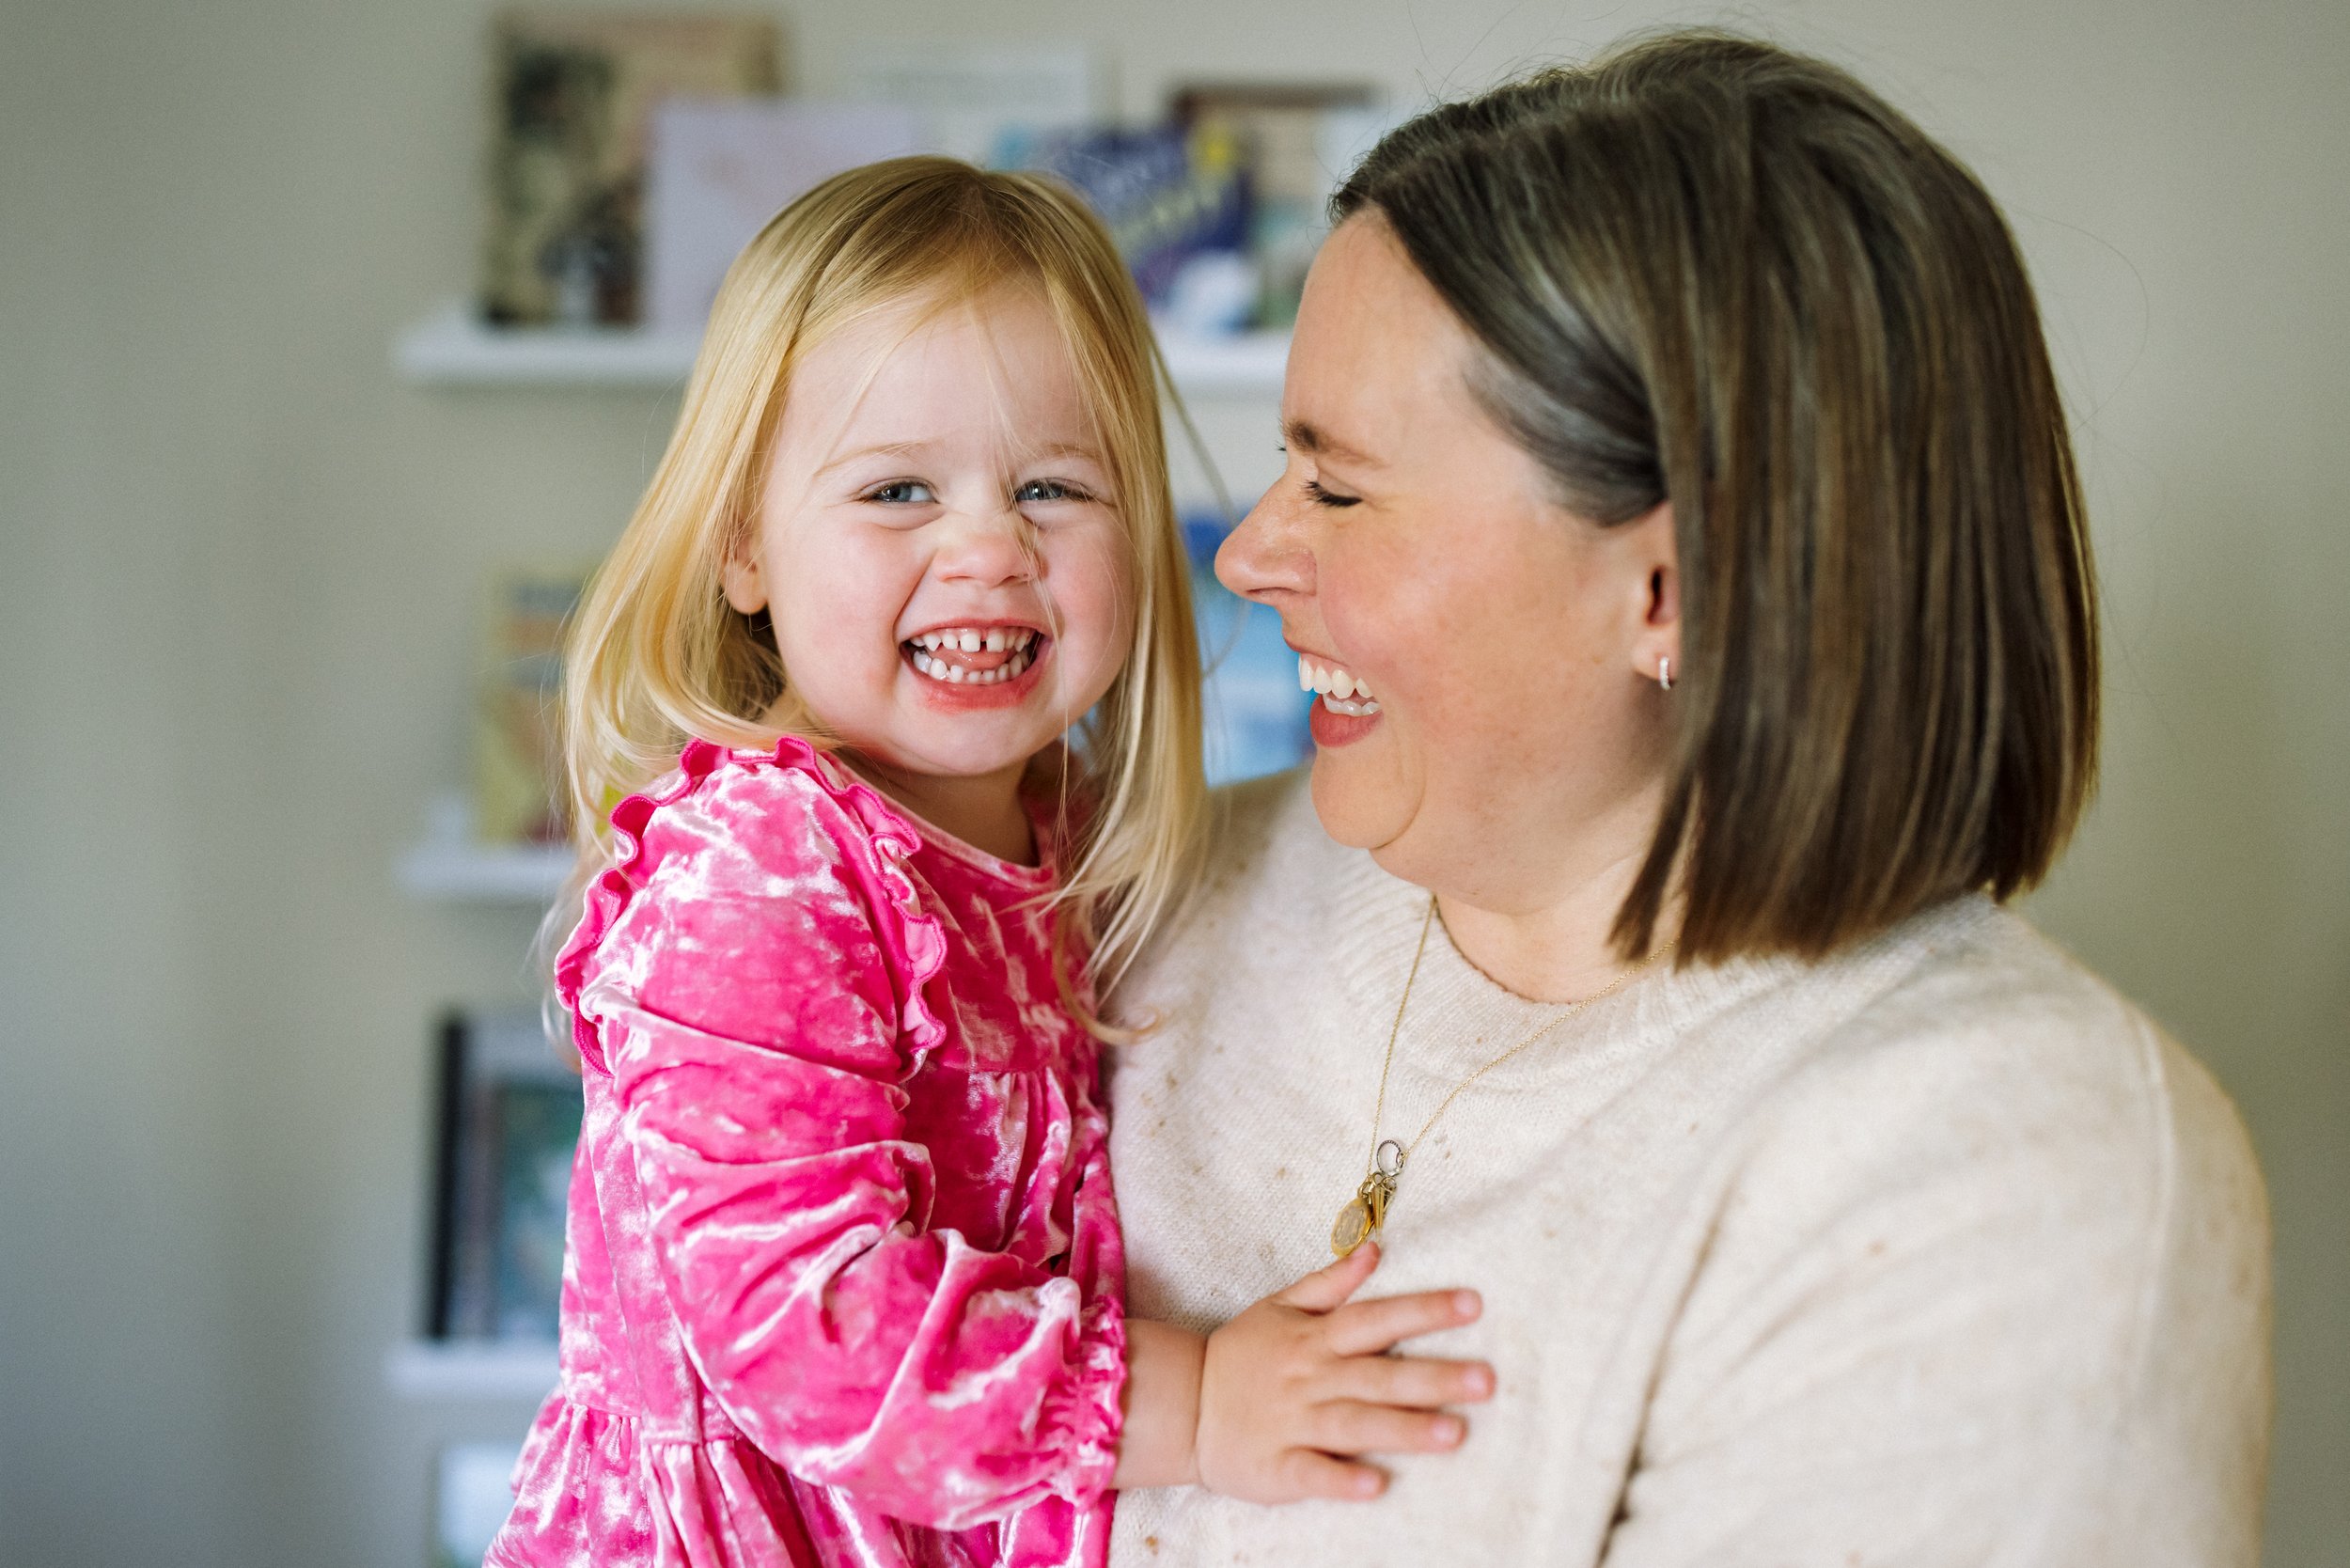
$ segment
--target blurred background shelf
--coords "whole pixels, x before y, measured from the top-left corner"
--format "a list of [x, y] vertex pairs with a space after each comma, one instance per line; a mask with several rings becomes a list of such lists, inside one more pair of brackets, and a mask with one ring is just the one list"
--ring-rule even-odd
[[542, 904], [554, 901], [573, 863], [573, 854], [568, 846], [509, 846], [427, 841], [416, 845], [398, 862], [398, 878], [403, 889], [417, 899], [446, 902]]
[[573, 865], [573, 851], [569, 844], [505, 844], [482, 842], [474, 836], [475, 813], [465, 796], [452, 792], [437, 795], [429, 807], [427, 833], [396, 864], [396, 877], [402, 889], [416, 899], [438, 902], [546, 906], [556, 899]]
[[[403, 334], [394, 346], [394, 368], [410, 384], [433, 387], [681, 387], [691, 368], [698, 337], [643, 330], [602, 328], [499, 328], [488, 325], [462, 303], [452, 303]], [[1185, 397], [1278, 396], [1290, 341], [1287, 332], [1251, 332], [1222, 337], [1163, 336], [1162, 346], [1171, 377]]]
[[384, 1371], [386, 1389], [405, 1402], [425, 1403], [471, 1399], [541, 1399], [556, 1387], [558, 1375], [557, 1347], [552, 1342], [515, 1342], [414, 1340], [394, 1345], [385, 1356]]

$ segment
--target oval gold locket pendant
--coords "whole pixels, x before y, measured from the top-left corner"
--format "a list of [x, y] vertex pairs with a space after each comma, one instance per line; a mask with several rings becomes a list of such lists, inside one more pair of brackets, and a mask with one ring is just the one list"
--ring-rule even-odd
[[1330, 1232], [1330, 1246], [1335, 1258], [1343, 1259], [1381, 1231], [1402, 1167], [1405, 1152], [1392, 1140], [1382, 1141], [1374, 1155], [1374, 1165], [1353, 1198], [1340, 1210]]

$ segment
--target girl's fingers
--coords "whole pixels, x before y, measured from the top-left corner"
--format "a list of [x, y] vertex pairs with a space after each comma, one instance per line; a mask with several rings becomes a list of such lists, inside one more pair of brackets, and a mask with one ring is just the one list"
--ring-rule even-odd
[[1368, 1501], [1384, 1494], [1387, 1477], [1372, 1466], [1307, 1449], [1292, 1448], [1285, 1451], [1278, 1463], [1279, 1479], [1291, 1497]]
[[1352, 1401], [1334, 1401], [1315, 1408], [1311, 1440], [1318, 1449], [1343, 1454], [1374, 1452], [1443, 1452], [1457, 1448], [1466, 1435], [1466, 1422], [1458, 1415], [1406, 1409]]
[[1403, 1340], [1474, 1322], [1481, 1310], [1481, 1301], [1474, 1291], [1457, 1290], [1418, 1293], [1348, 1305], [1330, 1311], [1326, 1321], [1327, 1344], [1340, 1355], [1355, 1356], [1382, 1353]]
[[1348, 1256], [1324, 1269], [1306, 1276], [1271, 1298], [1297, 1309], [1319, 1313], [1329, 1312], [1344, 1304], [1371, 1275], [1380, 1260], [1376, 1243], [1366, 1243]]
[[1478, 1403], [1493, 1397], [1496, 1377], [1489, 1364], [1477, 1361], [1376, 1356], [1350, 1356], [1336, 1362], [1324, 1384], [1333, 1397], [1386, 1405], [1432, 1410], [1446, 1405]]

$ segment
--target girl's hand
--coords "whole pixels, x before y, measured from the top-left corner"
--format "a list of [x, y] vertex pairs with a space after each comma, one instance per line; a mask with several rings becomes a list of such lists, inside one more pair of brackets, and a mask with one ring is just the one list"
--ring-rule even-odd
[[1440, 1291], [1347, 1304], [1378, 1263], [1376, 1244], [1367, 1244], [1343, 1260], [1256, 1304], [1208, 1336], [1199, 1388], [1195, 1455], [1198, 1482], [1217, 1493], [1270, 1505], [1313, 1497], [1369, 1500], [1386, 1490], [1386, 1474], [1349, 1457], [1371, 1452], [1449, 1451], [1465, 1437], [1466, 1421], [1437, 1407], [1490, 1399], [1495, 1376], [1486, 1363], [1389, 1356], [1385, 1353], [1402, 1340], [1475, 1321], [1482, 1306], [1474, 1291]]

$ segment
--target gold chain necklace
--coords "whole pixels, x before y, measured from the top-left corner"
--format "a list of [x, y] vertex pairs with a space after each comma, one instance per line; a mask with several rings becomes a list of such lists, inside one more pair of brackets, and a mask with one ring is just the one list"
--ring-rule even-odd
[[1629, 981], [1672, 950], [1672, 943], [1658, 949], [1629, 968], [1599, 993], [1567, 1006], [1508, 1050], [1480, 1066], [1451, 1089], [1407, 1144], [1379, 1137], [1389, 1074], [1398, 1038], [1436, 913], [1436, 899], [1432, 893], [1415, 953], [1387, 1042], [1375, 1105], [1370, 1170], [1355, 1196], [1340, 1211], [1329, 1239], [1334, 1255], [1342, 1259], [1380, 1232], [1405, 1164], [1453, 1101], [1488, 1072], [1514, 1058], [1574, 1015], [1616, 993]]

